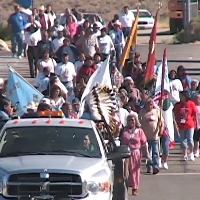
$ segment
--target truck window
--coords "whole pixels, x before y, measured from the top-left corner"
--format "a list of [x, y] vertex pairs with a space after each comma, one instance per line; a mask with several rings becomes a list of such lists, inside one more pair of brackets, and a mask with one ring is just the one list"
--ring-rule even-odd
[[61, 127], [51, 126], [49, 127], [36, 127], [20, 127], [8, 128], [2, 133], [2, 137], [0, 143], [0, 157], [15, 156], [18, 154], [24, 154], [22, 155], [31, 154], [43, 153], [49, 155], [73, 155], [90, 157], [99, 158], [101, 157], [101, 153], [97, 141], [95, 134], [92, 128], [66, 127]]

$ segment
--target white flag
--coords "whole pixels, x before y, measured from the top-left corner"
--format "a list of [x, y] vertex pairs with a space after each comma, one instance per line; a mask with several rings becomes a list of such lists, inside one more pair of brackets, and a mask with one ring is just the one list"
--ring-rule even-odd
[[83, 114], [85, 105], [85, 97], [88, 95], [95, 84], [98, 83], [102, 85], [106, 85], [107, 87], [112, 88], [112, 86], [111, 82], [109, 66], [110, 56], [108, 56], [108, 57], [101, 65], [91, 76], [82, 95], [81, 99], [81, 103], [79, 112], [78, 116], [80, 117]]
[[[163, 64], [164, 64], [164, 70], [165, 68], [164, 77], [164, 94], [165, 96], [167, 92], [168, 94], [168, 98], [165, 99], [163, 103], [163, 117], [165, 121], [166, 129], [167, 129], [166, 132], [167, 133], [169, 137], [170, 143], [173, 143], [174, 141], [174, 133], [173, 114], [173, 104], [171, 103], [170, 96], [170, 87], [168, 75], [168, 67], [166, 55], [166, 53], [165, 51], [163, 58], [163, 60], [161, 64], [158, 69], [157, 79], [156, 83], [155, 94], [154, 100], [156, 104], [159, 102], [161, 95], [161, 90], [162, 76], [162, 72]], [[165, 63], [163, 63], [164, 61]]]

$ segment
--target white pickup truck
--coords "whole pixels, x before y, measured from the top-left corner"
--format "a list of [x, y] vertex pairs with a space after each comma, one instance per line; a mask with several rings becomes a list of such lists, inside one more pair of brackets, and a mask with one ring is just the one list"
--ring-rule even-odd
[[0, 134], [0, 200], [16, 199], [25, 200], [41, 200], [45, 199], [58, 200], [74, 200], [78, 199], [87, 200], [127, 200], [125, 182], [123, 176], [122, 159], [130, 156], [130, 152], [127, 146], [119, 146], [110, 151], [107, 145], [96, 127], [95, 123], [89, 120], [54, 118], [32, 118], [28, 119], [19, 119], [9, 120], [2, 128]]

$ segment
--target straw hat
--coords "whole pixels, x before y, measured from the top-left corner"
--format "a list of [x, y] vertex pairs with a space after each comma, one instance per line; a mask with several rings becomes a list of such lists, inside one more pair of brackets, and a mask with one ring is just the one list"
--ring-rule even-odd
[[40, 5], [39, 10], [40, 10], [44, 11], [45, 9], [44, 5]]
[[112, 24], [116, 25], [121, 26], [121, 22], [118, 20], [117, 20]]

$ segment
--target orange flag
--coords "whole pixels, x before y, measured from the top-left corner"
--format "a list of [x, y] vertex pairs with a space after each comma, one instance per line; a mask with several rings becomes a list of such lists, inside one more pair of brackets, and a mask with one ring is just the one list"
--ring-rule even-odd
[[139, 10], [138, 8], [137, 13], [135, 20], [132, 25], [131, 31], [130, 32], [130, 36], [127, 40], [125, 46], [123, 50], [119, 64], [120, 67], [123, 67], [126, 59], [127, 59], [128, 56], [132, 45], [135, 44], [136, 44], [137, 40], [137, 30], [138, 22], [139, 14]]
[[160, 9], [158, 9], [156, 13], [154, 25], [150, 36], [149, 45], [149, 49], [147, 65], [144, 77], [144, 83], [145, 85], [150, 81], [152, 80], [154, 73], [155, 57], [155, 47], [156, 43], [157, 27], [157, 23], [158, 13]]

